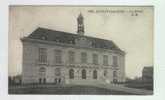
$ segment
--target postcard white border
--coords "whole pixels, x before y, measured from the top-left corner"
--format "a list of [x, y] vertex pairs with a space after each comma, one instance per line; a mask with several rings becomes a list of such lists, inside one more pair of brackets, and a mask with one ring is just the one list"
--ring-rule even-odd
[[[35, 100], [33, 99], [42, 100], [67, 100], [97, 100], [103, 100], [101, 99], [108, 100], [112, 99], [115, 100], [123, 100], [121, 99], [130, 100], [163, 100], [165, 97], [164, 93], [165, 94], [164, 90], [165, 86], [164, 87], [165, 81], [164, 77], [165, 75], [165, 60], [164, 62], [165, 56], [165, 45], [164, 47], [165, 39], [165, 30], [163, 30], [165, 25], [165, 19], [164, 21], [165, 15], [165, 11], [164, 13], [165, 5], [165, 1], [163, 0], [111, 0], [81, 0], [83, 1], [75, 0], [24, 0], [8, 0], [10, 1], [5, 0], [1, 0], [0, 3], [0, 44], [1, 48], [0, 49], [0, 99], [5, 100], [31, 100], [29, 99]], [[155, 22], [154, 35], [154, 88], [154, 95], [148, 96], [143, 96], [117, 95], [8, 95], [8, 81], [7, 83], [8, 77], [8, 5], [125, 5], [130, 6], [134, 5], [139, 6], [146, 6], [144, 5], [154, 6], [155, 11], [155, 19], [154, 24]]]

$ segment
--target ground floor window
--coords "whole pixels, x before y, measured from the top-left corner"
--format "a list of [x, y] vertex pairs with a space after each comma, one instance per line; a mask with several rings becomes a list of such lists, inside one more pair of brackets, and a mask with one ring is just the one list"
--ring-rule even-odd
[[82, 71], [82, 79], [86, 79], [86, 70], [84, 68]]
[[74, 71], [75, 70], [71, 69], [69, 71], [69, 77], [70, 79], [74, 79]]
[[95, 69], [93, 72], [93, 79], [97, 79], [97, 71]]

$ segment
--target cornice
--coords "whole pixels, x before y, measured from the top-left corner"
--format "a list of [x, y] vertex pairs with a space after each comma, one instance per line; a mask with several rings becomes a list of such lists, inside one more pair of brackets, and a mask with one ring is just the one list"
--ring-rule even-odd
[[123, 56], [125, 56], [125, 52], [121, 50], [115, 50], [105, 49], [97, 48], [87, 47], [83, 47], [71, 44], [67, 44], [56, 42], [48, 41], [37, 39], [33, 39], [25, 37], [20, 39], [22, 40], [20, 41], [25, 42], [37, 43], [44, 44], [53, 45], [65, 47], [70, 47], [80, 49], [87, 49], [92, 50], [99, 51], [103, 52], [102, 51], [113, 53], [119, 54]]

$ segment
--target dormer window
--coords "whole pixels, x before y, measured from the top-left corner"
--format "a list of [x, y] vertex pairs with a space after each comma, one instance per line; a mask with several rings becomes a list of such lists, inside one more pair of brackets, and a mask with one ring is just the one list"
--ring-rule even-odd
[[59, 40], [57, 39], [54, 41], [59, 42]]
[[41, 40], [46, 40], [46, 37], [44, 36], [40, 37], [43, 39]]
[[68, 41], [71, 43], [69, 44], [74, 44], [74, 41], [72, 40]]

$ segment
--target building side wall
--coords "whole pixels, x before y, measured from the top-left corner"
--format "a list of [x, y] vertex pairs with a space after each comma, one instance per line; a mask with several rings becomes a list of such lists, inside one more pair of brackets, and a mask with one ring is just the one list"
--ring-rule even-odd
[[23, 75], [22, 80], [23, 78], [22, 82], [25, 83], [32, 83], [36, 82], [36, 79], [35, 81], [37, 72], [36, 66], [36, 62], [38, 54], [37, 50], [36, 50], [37, 48], [30, 43], [26, 42], [24, 42], [23, 45], [23, 62], [22, 66], [23, 64], [22, 73], [22, 77]]

